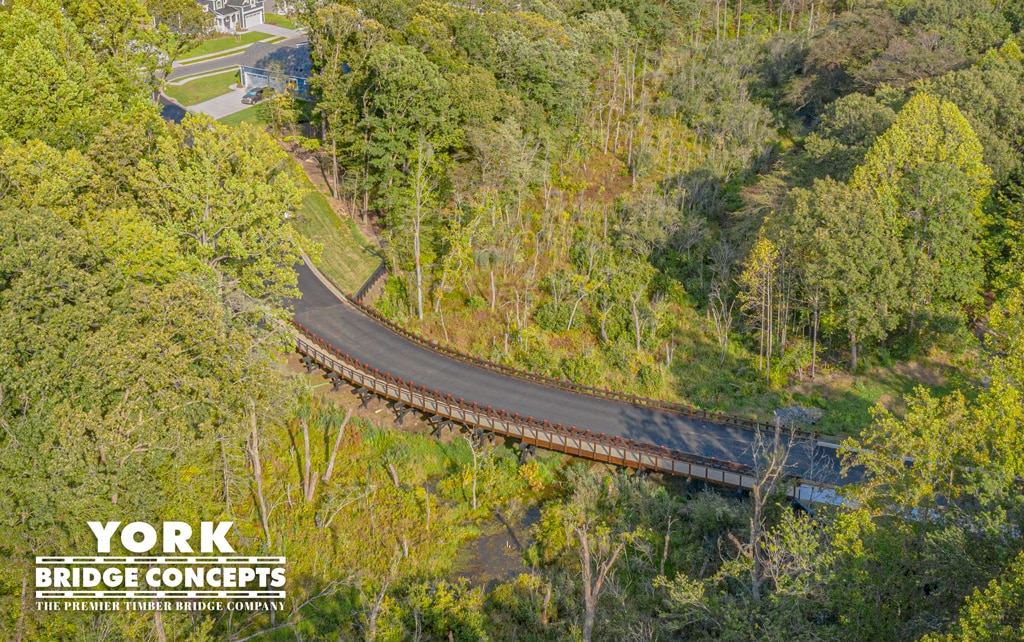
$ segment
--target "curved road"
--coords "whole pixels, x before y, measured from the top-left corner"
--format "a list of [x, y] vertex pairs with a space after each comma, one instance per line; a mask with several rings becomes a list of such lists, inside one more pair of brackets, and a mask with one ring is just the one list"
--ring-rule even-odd
[[[293, 301], [295, 319], [332, 345], [363, 363], [413, 382], [468, 401], [541, 420], [632, 439], [708, 457], [747, 464], [753, 464], [752, 430], [695, 419], [678, 414], [589, 396], [544, 386], [482, 369], [430, 351], [389, 330], [340, 297], [309, 267], [302, 265], [297, 268], [301, 298]], [[827, 483], [842, 483], [834, 448], [816, 446], [801, 440], [794, 444], [790, 460], [792, 472], [810, 480]]]

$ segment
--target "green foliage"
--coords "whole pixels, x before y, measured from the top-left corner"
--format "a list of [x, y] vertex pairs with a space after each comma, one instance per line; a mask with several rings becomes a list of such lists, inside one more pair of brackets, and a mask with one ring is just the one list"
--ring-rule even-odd
[[1024, 623], [1024, 615], [1021, 611], [1021, 606], [1024, 602], [1024, 556], [1019, 556], [998, 579], [993, 579], [984, 591], [976, 590], [968, 599], [952, 632], [946, 635], [933, 634], [925, 638], [925, 642], [1010, 642], [1018, 638]]
[[254, 298], [279, 300], [294, 293], [296, 277], [290, 266], [299, 261], [299, 240], [285, 219], [298, 209], [303, 194], [293, 178], [286, 154], [262, 131], [246, 126], [236, 128], [219, 125], [206, 116], [190, 116], [158, 141], [154, 158], [140, 163], [136, 186], [143, 210], [155, 218], [165, 221], [177, 236], [184, 252], [202, 262], [216, 276], [223, 291], [238, 290]]
[[105, 63], [98, 52], [89, 48], [85, 38], [55, 2], [17, 2], [10, 10], [0, 15], [0, 106], [0, 137], [21, 141], [36, 139], [60, 149], [84, 149], [103, 125], [115, 122], [140, 122], [157, 119], [156, 112], [148, 101], [145, 88], [138, 83], [135, 69]]

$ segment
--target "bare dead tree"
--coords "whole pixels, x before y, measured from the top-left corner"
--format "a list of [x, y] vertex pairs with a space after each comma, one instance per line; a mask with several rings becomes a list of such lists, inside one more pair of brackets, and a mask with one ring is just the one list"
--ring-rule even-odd
[[348, 408], [345, 416], [338, 428], [338, 433], [335, 440], [327, 468], [322, 478], [324, 483], [328, 483], [332, 476], [339, 448], [345, 433], [345, 429], [352, 415], [352, 409]]
[[306, 503], [312, 502], [318, 479], [312, 474], [312, 466], [310, 452], [310, 445], [308, 420], [304, 417], [300, 417], [299, 419], [303, 432], [304, 456], [304, 469], [303, 480], [304, 498]]
[[751, 490], [753, 509], [751, 520], [750, 536], [746, 551], [753, 561], [751, 572], [751, 592], [754, 600], [760, 600], [762, 595], [762, 587], [766, 579], [767, 553], [764, 543], [766, 539], [765, 512], [769, 501], [785, 480], [788, 463], [795, 436], [795, 428], [791, 428], [788, 435], [784, 434], [780, 419], [776, 418], [773, 432], [769, 435], [759, 428], [756, 433], [753, 445], [755, 482]]
[[269, 517], [264, 492], [262, 474], [262, 465], [259, 452], [259, 438], [258, 421], [255, 400], [250, 397], [249, 404], [251, 427], [251, 432], [247, 441], [247, 452], [252, 466], [255, 491], [262, 525], [265, 535], [268, 549], [271, 545], [271, 536], [269, 526]]
[[610, 572], [626, 546], [625, 538], [612, 539], [609, 533], [592, 533], [589, 520], [584, 520], [574, 526], [574, 532], [578, 540], [584, 593], [584, 619], [582, 633], [582, 642], [590, 642], [595, 624], [598, 602]]
[[724, 363], [728, 348], [729, 336], [734, 320], [733, 314], [735, 299], [730, 301], [727, 292], [722, 292], [726, 289], [721, 281], [716, 279], [711, 284], [709, 293], [708, 314], [712, 322], [719, 345], [721, 349], [720, 362]]

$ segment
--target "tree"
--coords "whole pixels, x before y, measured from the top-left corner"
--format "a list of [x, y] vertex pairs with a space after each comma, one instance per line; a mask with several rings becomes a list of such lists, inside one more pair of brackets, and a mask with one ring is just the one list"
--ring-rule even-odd
[[415, 153], [414, 167], [411, 178], [414, 208], [413, 221], [413, 250], [415, 266], [417, 317], [423, 320], [423, 273], [421, 257], [421, 249], [422, 229], [426, 212], [431, 205], [434, 188], [430, 175], [433, 169], [434, 154], [432, 149], [425, 137], [421, 132]]
[[969, 123], [953, 103], [920, 92], [899, 111], [893, 124], [870, 148], [862, 165], [855, 170], [851, 185], [855, 189], [864, 189], [871, 196], [871, 208], [878, 208], [891, 233], [902, 238], [902, 272], [900, 278], [905, 295], [902, 305], [913, 318], [919, 309], [934, 302], [964, 301], [973, 296], [981, 277], [981, 268], [977, 259], [981, 206], [991, 183], [991, 171], [983, 164], [983, 150]]
[[812, 271], [808, 273], [811, 286], [815, 288], [820, 284], [829, 307], [841, 327], [845, 329], [850, 341], [850, 367], [857, 368], [860, 345], [865, 341], [883, 339], [897, 324], [905, 302], [899, 288], [899, 279], [903, 272], [899, 241], [882, 212], [866, 194], [829, 179], [815, 182], [809, 199], [797, 201], [795, 207], [807, 209], [795, 215], [799, 219], [806, 216], [810, 221], [801, 228], [808, 234], [803, 247], [813, 247]]
[[771, 240], [761, 237], [755, 244], [747, 261], [746, 267], [738, 279], [742, 309], [754, 319], [753, 323], [759, 334], [759, 357], [758, 366], [765, 372], [766, 380], [770, 379], [773, 332], [772, 326], [775, 308], [775, 295], [773, 291], [779, 259], [778, 249]]
[[409, 47], [384, 43], [372, 50], [366, 61], [365, 79], [356, 87], [361, 105], [361, 119], [357, 127], [367, 138], [361, 143], [378, 197], [377, 206], [390, 212], [401, 207], [402, 194], [413, 171], [413, 162], [421, 136], [438, 157], [446, 155], [456, 136], [453, 124], [445, 117], [450, 105], [447, 83], [437, 67], [416, 50]]
[[181, 54], [189, 50], [213, 29], [214, 15], [204, 10], [202, 6], [193, 0], [146, 0], [146, 7], [160, 33], [163, 52], [167, 55], [164, 64], [165, 75], [169, 72], [173, 64]]
[[848, 453], [844, 460], [844, 468], [863, 467], [864, 478], [854, 489], [856, 502], [878, 513], [897, 517], [913, 525], [922, 539], [932, 523], [967, 523], [973, 510], [970, 506], [987, 500], [985, 476], [995, 472], [989, 443], [973, 420], [964, 396], [958, 391], [940, 400], [920, 386], [909, 400], [906, 415], [901, 420], [879, 406], [873, 411], [874, 421], [862, 434], [856, 447], [851, 439], [845, 443]]
[[97, 53], [90, 48], [74, 24], [62, 11], [58, 3], [44, 0], [37, 3], [18, 2], [11, 10], [0, 15], [0, 103], [5, 107], [0, 112], [0, 133], [17, 141], [35, 138], [62, 150], [74, 147], [83, 150], [104, 124], [116, 121], [126, 122], [155, 120], [158, 116], [149, 103], [147, 92], [137, 81], [137, 69], [119, 70], [103, 63]]
[[249, 126], [233, 127], [221, 125], [206, 116], [189, 116], [178, 126], [173, 126], [158, 142], [154, 158], [141, 161], [135, 187], [141, 207], [151, 217], [175, 232], [184, 252], [200, 261], [217, 277], [222, 295], [239, 290], [252, 298], [277, 301], [295, 294], [296, 275], [291, 266], [300, 259], [299, 237], [286, 221], [298, 207], [302, 193], [292, 176], [287, 156], [264, 132]]
[[977, 589], [967, 599], [951, 632], [945, 635], [932, 634], [924, 638], [923, 642], [1012, 642], [1018, 640], [1024, 625], [1024, 552], [1003, 572], [1000, 577], [992, 580], [984, 591]]
[[632, 495], [631, 485], [636, 482], [623, 475], [604, 480], [578, 468], [569, 473], [574, 493], [565, 504], [552, 509], [551, 517], [557, 518], [563, 529], [561, 544], [575, 548], [580, 567], [583, 595], [582, 639], [586, 642], [592, 640], [600, 598], [614, 578], [615, 568], [627, 548], [643, 547], [646, 531], [637, 525], [636, 506], [627, 511], [628, 501]]

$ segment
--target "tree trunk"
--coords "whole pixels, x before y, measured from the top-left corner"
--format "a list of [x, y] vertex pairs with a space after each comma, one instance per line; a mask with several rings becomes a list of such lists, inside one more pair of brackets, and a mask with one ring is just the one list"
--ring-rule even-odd
[[664, 542], [662, 556], [660, 561], [659, 574], [661, 576], [665, 576], [665, 568], [668, 555], [670, 542], [672, 525], [674, 518], [670, 516], [668, 521], [664, 538]]
[[491, 292], [490, 309], [493, 313], [496, 308], [496, 288], [495, 284], [493, 267], [489, 269], [490, 287]]
[[16, 628], [16, 642], [22, 642], [24, 635], [24, 624], [25, 614], [28, 609], [26, 598], [28, 594], [27, 583], [28, 585], [28, 577], [23, 576], [22, 580], [21, 595], [21, 606]]
[[635, 344], [636, 351], [640, 351], [641, 347], [641, 339], [642, 341], [640, 318], [639, 320], [638, 301], [633, 299], [631, 303], [633, 322], [634, 320]]
[[259, 443], [258, 426], [255, 402], [251, 397], [249, 401], [251, 420], [251, 432], [247, 449], [252, 466], [260, 517], [268, 548], [270, 547], [272, 542], [269, 528], [268, 515], [263, 486], [261, 461], [259, 453]]
[[230, 499], [230, 479], [226, 448], [226, 442], [223, 437], [220, 442], [223, 483], [223, 493], [225, 505], [225, 513], [230, 517], [232, 513]]
[[571, 330], [573, 324], [574, 318], [579, 306], [586, 294], [584, 294], [575, 300], [567, 325], [566, 330]]
[[337, 156], [337, 147], [336, 136], [334, 136], [333, 127], [331, 131], [332, 145], [332, 159], [333, 189], [335, 198], [339, 198], [339, 189], [338, 185], [339, 179], [339, 174]]
[[167, 640], [163, 621], [162, 612], [159, 608], [154, 611], [154, 619], [155, 631], [158, 642], [165, 642]]
[[414, 222], [414, 244], [415, 266], [416, 291], [417, 297], [417, 313], [418, 319], [423, 320], [422, 272], [420, 248], [420, 210], [419, 203], [417, 203], [417, 209], [416, 218]]
[[338, 451], [344, 435], [346, 426], [350, 419], [352, 414], [351, 408], [347, 409], [346, 415], [339, 429], [332, 451], [327, 468], [323, 476], [324, 483], [329, 482], [332, 475]]
[[850, 334], [851, 350], [851, 370], [856, 370], [858, 363], [858, 348], [856, 336], [852, 333]]
[[304, 418], [300, 418], [300, 422], [303, 430], [304, 452], [304, 480], [305, 502], [308, 503], [312, 502], [317, 481], [312, 472], [308, 421]]
[[591, 642], [596, 616], [596, 604], [590, 599], [585, 599], [585, 608], [582, 635], [581, 637], [583, 642]]

